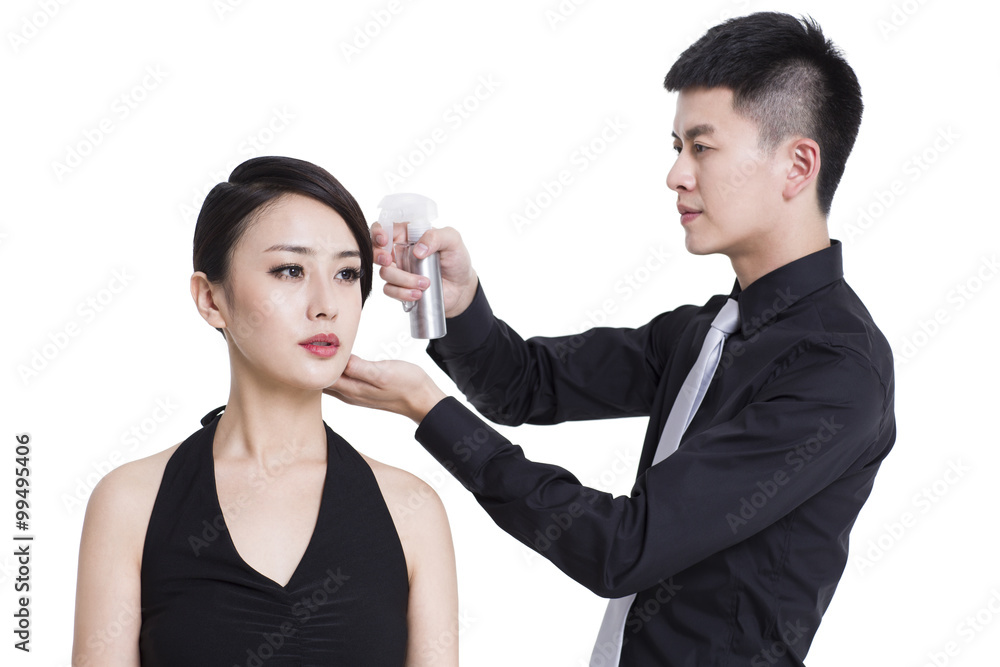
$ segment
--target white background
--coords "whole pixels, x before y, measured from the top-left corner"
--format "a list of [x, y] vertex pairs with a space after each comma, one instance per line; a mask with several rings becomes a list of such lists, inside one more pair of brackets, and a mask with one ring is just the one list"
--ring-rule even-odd
[[[357, 2], [54, 2], [8, 0], [0, 18], [4, 104], [0, 254], [4, 307], [0, 482], [0, 663], [55, 667], [69, 663], [78, 543], [86, 497], [104, 470], [174, 445], [199, 428], [199, 418], [228, 397], [229, 374], [225, 343], [197, 314], [188, 291], [194, 218], [205, 193], [239, 162], [262, 153], [312, 160], [337, 176], [374, 220], [379, 199], [389, 191], [418, 191], [437, 199], [441, 220], [462, 230], [495, 311], [524, 335], [570, 333], [597, 323], [635, 327], [662, 311], [730, 291], [735, 276], [726, 258], [689, 256], [665, 176], [673, 159], [670, 136], [676, 96], [662, 89], [662, 78], [680, 52], [708, 27], [730, 16], [766, 9], [812, 14], [845, 53], [861, 81], [866, 106], [861, 131], [831, 212], [830, 234], [844, 242], [845, 277], [869, 309], [895, 351], [897, 442], [852, 533], [851, 560], [809, 654], [809, 667], [853, 665], [993, 665], [1000, 643], [1000, 593], [996, 505], [996, 363], [998, 222], [995, 211], [997, 13], [995, 4], [962, 2], [581, 2], [532, 2], [474, 3], [444, 0]], [[412, 440], [413, 424], [404, 418], [349, 407], [325, 397], [324, 419], [362, 451], [428, 479], [446, 503], [457, 550], [462, 616], [462, 664], [576, 666], [588, 657], [605, 603], [498, 529], [468, 494]], [[645, 422], [632, 420], [502, 430], [533, 458], [563, 465], [589, 484], [621, 494], [631, 487]], [[13, 650], [14, 434], [32, 434], [32, 653]], [[376, 282], [355, 351], [363, 356], [407, 358], [429, 369], [449, 392], [455, 389], [408, 336], [405, 318]], [[596, 139], [609, 121], [620, 128], [594, 159], [581, 163], [578, 148]], [[555, 199], [538, 196], [563, 168], [573, 181]], [[542, 206], [529, 225], [514, 224], [531, 200]], [[404, 164], [420, 163], [400, 183], [390, 182]], [[172, 405], [168, 418], [155, 422], [158, 402]], [[372, 439], [374, 419], [389, 437]], [[615, 290], [629, 277], [640, 289]], [[123, 439], [135, 427], [143, 441]], [[77, 336], [59, 336], [75, 323]]]

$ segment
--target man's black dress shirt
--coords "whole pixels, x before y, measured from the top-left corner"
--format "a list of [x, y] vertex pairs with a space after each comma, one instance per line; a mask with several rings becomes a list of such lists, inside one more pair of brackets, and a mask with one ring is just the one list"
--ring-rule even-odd
[[719, 367], [677, 450], [657, 465], [649, 466], [674, 399], [698, 354], [709, 327], [728, 297], [716, 294], [702, 306], [682, 305], [637, 328], [596, 328], [575, 336], [522, 339], [493, 314], [480, 287], [469, 309], [448, 321], [448, 335], [429, 344], [428, 352], [483, 415], [500, 424], [553, 424], [565, 421], [646, 415], [650, 417], [632, 495], [616, 497], [584, 486], [566, 469], [534, 461], [452, 397], [441, 400], [415, 431], [417, 440], [460, 480], [501, 528], [551, 561], [565, 573], [602, 597], [637, 595], [625, 624], [620, 666], [800, 666], [846, 565], [850, 530], [895, 439], [893, 362], [890, 347], [860, 300], [843, 278], [841, 242], [833, 239], [830, 246], [778, 268], [741, 290], [737, 280], [730, 295], [738, 301], [741, 325], [726, 341]]

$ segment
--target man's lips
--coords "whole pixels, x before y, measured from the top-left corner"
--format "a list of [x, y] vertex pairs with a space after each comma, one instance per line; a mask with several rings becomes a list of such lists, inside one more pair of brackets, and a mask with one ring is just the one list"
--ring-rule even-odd
[[701, 214], [700, 210], [684, 205], [678, 204], [677, 208], [679, 213], [680, 213], [682, 225], [689, 223]]

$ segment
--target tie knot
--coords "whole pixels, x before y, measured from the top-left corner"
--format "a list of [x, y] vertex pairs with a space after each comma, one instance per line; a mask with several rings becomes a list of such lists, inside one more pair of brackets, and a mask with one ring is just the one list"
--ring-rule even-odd
[[732, 334], [739, 326], [739, 315], [738, 302], [732, 298], [728, 298], [723, 307], [713, 321], [711, 326], [723, 332], [727, 335]]

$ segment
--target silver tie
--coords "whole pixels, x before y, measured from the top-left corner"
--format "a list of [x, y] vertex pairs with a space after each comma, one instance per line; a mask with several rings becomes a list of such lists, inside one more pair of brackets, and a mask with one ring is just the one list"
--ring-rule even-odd
[[[737, 300], [729, 298], [712, 323], [696, 361], [686, 378], [672, 406], [655, 452], [652, 465], [656, 465], [675, 451], [683, 434], [700, 405], [720, 361], [725, 339], [739, 327], [739, 313]], [[616, 667], [619, 663], [626, 617], [636, 595], [632, 594], [625, 597], [610, 600], [598, 636], [590, 661], [590, 667]]]

